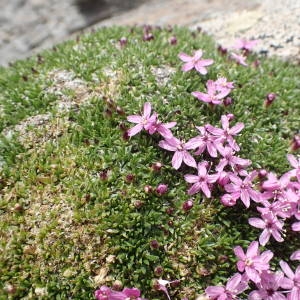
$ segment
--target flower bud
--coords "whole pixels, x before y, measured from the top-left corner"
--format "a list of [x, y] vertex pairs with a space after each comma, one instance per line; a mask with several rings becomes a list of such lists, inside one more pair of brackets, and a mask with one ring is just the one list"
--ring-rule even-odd
[[168, 215], [172, 215], [174, 212], [174, 208], [170, 207], [169, 206], [166, 210], [166, 212]]
[[219, 174], [218, 180], [217, 181], [219, 185], [224, 186], [229, 183], [230, 180], [229, 177], [228, 173], [224, 171], [221, 171]]
[[150, 41], [154, 39], [154, 37], [152, 33], [145, 33], [143, 37], [143, 40], [146, 41]]
[[230, 97], [226, 97], [223, 101], [224, 106], [228, 106], [232, 104], [233, 103], [233, 99]]
[[172, 45], [176, 45], [177, 43], [177, 38], [174, 36], [173, 36], [169, 39], [169, 43]]
[[294, 151], [298, 150], [300, 147], [300, 135], [295, 135], [291, 143], [291, 150]]
[[101, 180], [107, 180], [108, 178], [108, 174], [107, 170], [102, 170], [104, 171], [100, 171], [98, 175]]
[[274, 101], [276, 98], [276, 94], [274, 93], [269, 93], [266, 97], [265, 99], [264, 106], [267, 107], [271, 105]]
[[192, 199], [188, 199], [190, 200], [185, 201], [182, 206], [182, 209], [186, 212], [187, 212], [192, 209], [194, 204]]
[[229, 121], [229, 122], [233, 120], [234, 120], [234, 115], [230, 113], [226, 115]]
[[148, 185], [147, 184], [144, 188], [145, 193], [151, 193], [153, 189], [152, 190], [152, 186]]
[[122, 289], [123, 285], [121, 281], [120, 280], [116, 280], [116, 282], [115, 280], [112, 286], [112, 289], [119, 291]]
[[125, 178], [126, 183], [132, 183], [134, 181], [135, 177], [133, 174], [127, 174]]
[[125, 37], [121, 37], [119, 40], [119, 44], [122, 48], [123, 47], [127, 44], [127, 38]]
[[160, 171], [162, 167], [163, 166], [161, 162], [155, 162], [151, 167], [153, 171]]
[[22, 212], [23, 211], [23, 207], [20, 203], [16, 203], [14, 207], [14, 211], [17, 212]]
[[236, 204], [237, 198], [233, 197], [232, 194], [224, 194], [221, 198], [221, 203], [225, 206], [234, 206]]
[[157, 240], [153, 240], [151, 241], [150, 242], [150, 247], [153, 249], [158, 249], [159, 247], [159, 242], [158, 244]]
[[124, 131], [126, 132], [123, 132], [122, 137], [124, 141], [128, 141], [130, 137], [129, 136], [128, 131]]
[[116, 112], [120, 115], [125, 115], [125, 113], [123, 109], [121, 107], [117, 106], [116, 108]]
[[164, 184], [159, 184], [156, 189], [156, 191], [159, 195], [163, 195], [163, 194], [167, 193], [168, 189], [168, 185]]
[[135, 201], [134, 204], [135, 208], [139, 209], [140, 208], [143, 206], [143, 202], [139, 200]]
[[222, 55], [227, 55], [227, 51], [228, 53], [227, 48], [225, 48], [220, 45], [219, 44], [217, 51], [218, 49], [218, 52]]
[[154, 274], [159, 277], [163, 274], [163, 270], [162, 266], [157, 266], [154, 270]]

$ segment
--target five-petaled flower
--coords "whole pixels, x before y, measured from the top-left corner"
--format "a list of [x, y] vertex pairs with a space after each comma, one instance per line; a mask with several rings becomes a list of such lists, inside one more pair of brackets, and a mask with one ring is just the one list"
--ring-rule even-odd
[[207, 74], [207, 70], [206, 67], [212, 64], [213, 64], [214, 61], [211, 59], [201, 59], [203, 53], [202, 50], [196, 50], [193, 56], [190, 56], [185, 53], [181, 53], [178, 55], [181, 60], [185, 63], [182, 68], [183, 71], [186, 72], [193, 69], [194, 67], [200, 74], [204, 75]]

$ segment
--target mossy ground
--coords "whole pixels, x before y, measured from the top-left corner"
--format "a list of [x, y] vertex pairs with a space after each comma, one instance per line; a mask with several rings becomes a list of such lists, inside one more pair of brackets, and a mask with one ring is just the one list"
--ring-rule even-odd
[[[153, 29], [154, 40], [142, 41], [142, 28], [106, 28], [60, 45], [35, 57], [14, 63], [10, 68], [0, 68], [0, 129], [2, 133], [0, 143], [1, 167], [0, 190], [0, 299], [92, 299], [97, 285], [110, 284], [119, 279], [126, 286], [140, 287], [147, 299], [163, 299], [164, 295], [151, 290], [151, 280], [159, 277], [153, 272], [158, 265], [163, 267], [163, 279], [181, 279], [181, 286], [170, 289], [174, 299], [203, 292], [205, 286], [222, 282], [235, 272], [235, 259], [231, 248], [237, 245], [248, 246], [249, 241], [257, 238], [259, 231], [249, 226], [247, 220], [255, 211], [245, 210], [242, 205], [225, 209], [220, 205], [218, 193], [211, 199], [204, 199], [198, 194], [194, 198], [196, 204], [190, 213], [184, 213], [180, 207], [187, 198], [187, 186], [183, 178], [184, 170], [175, 171], [170, 164], [171, 156], [157, 146], [160, 137], [142, 133], [126, 141], [122, 127], [131, 125], [126, 122], [126, 115], [138, 113], [144, 102], [150, 101], [163, 121], [178, 121], [173, 135], [187, 139], [196, 134], [195, 125], [201, 126], [206, 123], [219, 126], [220, 115], [233, 112], [236, 121], [245, 123], [245, 128], [238, 139], [242, 149], [239, 156], [253, 160], [252, 168], [264, 168], [281, 174], [289, 169], [286, 159], [291, 140], [299, 129], [300, 102], [299, 97], [300, 76], [299, 67], [274, 59], [252, 56], [249, 61], [260, 60], [260, 66], [241, 67], [218, 53], [216, 45], [208, 36], [181, 28], [170, 30]], [[238, 87], [232, 92], [233, 106], [211, 109], [191, 96], [192, 91], [203, 90], [207, 79], [215, 79], [219, 76], [225, 76]], [[194, 72], [183, 73], [178, 55], [181, 51], [189, 53], [199, 48], [203, 49], [205, 58], [213, 58], [215, 62], [205, 77]], [[280, 258], [286, 259], [299, 245], [299, 237], [288, 234], [286, 243], [282, 246], [272, 242], [269, 246]], [[169, 192], [162, 196], [144, 191], [145, 184], [155, 187], [161, 182], [169, 185]], [[263, 105], [264, 97], [271, 92], [278, 94], [276, 101], [267, 109]], [[165, 165], [160, 172], [154, 172], [150, 166], [158, 160]], [[123, 36], [129, 40], [125, 47], [120, 47], [118, 41]], [[150, 248], [150, 240], [158, 240], [159, 249]], [[177, 45], [170, 45], [169, 37], [177, 36]], [[131, 173], [135, 179], [130, 182], [125, 177]], [[175, 209], [171, 215], [165, 212], [169, 208]]]

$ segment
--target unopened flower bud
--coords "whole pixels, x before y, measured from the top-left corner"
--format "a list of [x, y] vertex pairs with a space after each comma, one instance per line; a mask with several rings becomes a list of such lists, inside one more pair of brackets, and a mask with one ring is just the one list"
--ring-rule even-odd
[[124, 131], [126, 132], [123, 132], [122, 137], [124, 141], [128, 141], [130, 137], [129, 136], [128, 131]]
[[221, 171], [219, 174], [218, 180], [217, 181], [219, 185], [224, 186], [229, 183], [230, 180], [229, 177], [228, 173], [224, 171]]
[[153, 171], [160, 171], [162, 167], [163, 166], [161, 162], [158, 162], [154, 163], [151, 167]]
[[159, 195], [163, 195], [163, 194], [167, 193], [168, 189], [168, 185], [164, 184], [159, 184], [156, 189], [156, 191]]
[[274, 93], [269, 93], [266, 97], [264, 102], [264, 106], [267, 107], [271, 105], [274, 101], [276, 98], [276, 94]]
[[143, 37], [143, 40], [146, 41], [150, 41], [154, 39], [154, 37], [152, 33], [145, 33]]
[[170, 207], [169, 206], [166, 210], [166, 212], [168, 215], [172, 215], [174, 212], [174, 208]]
[[147, 184], [144, 188], [145, 193], [151, 193], [153, 189], [152, 186], [148, 185]]
[[122, 289], [123, 285], [121, 281], [120, 280], [116, 280], [116, 282], [115, 280], [112, 286], [112, 289], [115, 290], [120, 291]]
[[126, 37], [122, 37], [119, 39], [119, 43], [121, 47], [124, 47], [127, 43], [127, 38]]
[[291, 143], [291, 150], [294, 151], [298, 150], [300, 147], [300, 135], [295, 135]]
[[236, 204], [237, 198], [234, 197], [230, 194], [224, 194], [221, 198], [221, 203], [225, 206], [234, 206]]
[[169, 39], [169, 43], [172, 45], [176, 45], [177, 43], [177, 38], [174, 36], [173, 36]]
[[223, 101], [224, 106], [228, 106], [232, 104], [233, 103], [233, 99], [230, 97], [226, 97]]
[[139, 200], [135, 201], [134, 204], [135, 208], [139, 209], [140, 208], [143, 206], [143, 202]]
[[163, 274], [163, 270], [162, 266], [157, 266], [154, 270], [154, 274], [159, 277]]
[[153, 249], [158, 249], [159, 248], [159, 244], [157, 240], [154, 240], [150, 241], [150, 247]]
[[180, 280], [174, 280], [170, 282], [170, 286], [172, 287], [176, 287], [180, 285]]
[[124, 122], [121, 122], [119, 125], [120, 130], [125, 131], [129, 130], [128, 129]]
[[185, 201], [182, 206], [182, 209], [186, 212], [187, 212], [192, 209], [194, 204], [193, 202], [194, 201], [190, 199], [186, 201]]
[[229, 122], [233, 120], [234, 119], [234, 115], [230, 113], [226, 115], [229, 121]]
[[102, 180], [107, 180], [108, 178], [108, 174], [107, 170], [102, 170], [104, 171], [100, 171], [99, 174], [99, 178]]
[[225, 48], [220, 45], [218, 47], [218, 52], [222, 55], [227, 55], [227, 51], [228, 53], [227, 48]]
[[123, 109], [121, 107], [117, 106], [116, 108], [116, 112], [120, 115], [125, 115], [125, 113]]
[[267, 170], [263, 169], [262, 169], [258, 171], [258, 174], [259, 178], [265, 178], [266, 177], [268, 173]]
[[130, 183], [134, 181], [135, 177], [133, 174], [127, 174], [125, 178], [125, 181], [128, 183]]
[[172, 220], [169, 220], [168, 223], [169, 226], [172, 227], [174, 226], [174, 224]]
[[14, 207], [14, 211], [17, 212], [22, 212], [23, 211], [23, 207], [20, 203], [16, 203]]

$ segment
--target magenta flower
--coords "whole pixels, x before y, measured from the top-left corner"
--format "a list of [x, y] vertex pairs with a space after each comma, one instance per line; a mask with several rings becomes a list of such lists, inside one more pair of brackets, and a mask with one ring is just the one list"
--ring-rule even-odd
[[214, 300], [230, 300], [237, 299], [237, 297], [236, 296], [246, 290], [248, 286], [246, 282], [243, 279], [242, 275], [238, 273], [237, 273], [231, 277], [228, 281], [225, 287], [221, 286], [210, 286], [206, 288], [205, 292], [209, 299]]
[[138, 124], [128, 130], [128, 136], [130, 137], [135, 135], [144, 129], [147, 130], [148, 130], [148, 126], [149, 126], [154, 122], [156, 121], [156, 116], [155, 114], [151, 116], [151, 105], [148, 101], [144, 104], [143, 113], [140, 117], [140, 115], [131, 115], [127, 117], [127, 120], [130, 122]]
[[203, 93], [198, 91], [192, 92], [192, 95], [196, 97], [197, 99], [210, 104], [214, 104], [217, 105], [222, 103], [222, 99], [227, 96], [230, 92], [230, 89], [220, 89], [220, 86], [216, 84], [213, 80], [208, 80], [206, 84], [207, 92], [208, 93]]
[[220, 152], [223, 157], [224, 158], [220, 159], [219, 163], [216, 168], [217, 172], [221, 172], [228, 164], [233, 170], [238, 166], [244, 168], [248, 167], [251, 163], [251, 161], [247, 159], [243, 159], [233, 155], [236, 153], [232, 150], [232, 148], [225, 146], [227, 147], [218, 147], [219, 152]]
[[222, 129], [218, 128], [215, 127], [209, 124], [206, 127], [207, 131], [214, 135], [219, 143], [227, 142], [232, 149], [236, 151], [240, 151], [240, 148], [236, 142], [233, 137], [237, 135], [244, 128], [244, 124], [240, 122], [236, 124], [232, 127], [230, 129], [229, 125], [230, 119], [227, 115], [222, 115], [221, 117], [221, 121]]
[[173, 136], [171, 130], [170, 132], [170, 128], [174, 127], [176, 124], [176, 122], [171, 122], [163, 124], [162, 122], [157, 119], [157, 115], [155, 112], [155, 120], [154, 118], [153, 122], [149, 122], [146, 126], [146, 128], [151, 136], [153, 134], [156, 132], [157, 132], [163, 136], [165, 138], [170, 138]]
[[243, 250], [240, 246], [234, 247], [234, 252], [238, 259], [237, 266], [239, 272], [246, 272], [247, 277], [255, 283], [260, 282], [260, 275], [262, 271], [269, 270], [269, 261], [273, 258], [273, 254], [269, 249], [261, 254], [259, 252], [259, 244], [257, 241], [253, 241], [249, 246], [245, 254]]
[[206, 129], [207, 125], [205, 127], [201, 126], [196, 126], [200, 133], [201, 134], [191, 139], [190, 141], [196, 144], [198, 148], [194, 155], [198, 155], [202, 154], [207, 148], [207, 151], [211, 157], [217, 157], [217, 149], [216, 145], [219, 143], [216, 143], [216, 138], [209, 133]]
[[231, 53], [231, 56], [229, 56], [239, 64], [244, 66], [248, 66], [248, 64], [246, 62], [246, 57], [242, 55], [239, 55], [235, 53]]
[[125, 300], [129, 299], [144, 300], [146, 299], [140, 298], [140, 290], [136, 288], [124, 288], [122, 292], [112, 290], [106, 286], [101, 286], [100, 289], [96, 290], [95, 293], [95, 298], [98, 300]]
[[185, 63], [182, 68], [183, 71], [186, 72], [194, 68], [201, 74], [203, 75], [207, 74], [207, 70], [206, 67], [212, 64], [213, 64], [214, 61], [211, 59], [201, 59], [203, 53], [202, 50], [199, 50], [194, 53], [194, 56], [190, 56], [184, 53], [181, 53], [178, 55], [181, 60]]
[[282, 280], [284, 278], [284, 274], [281, 272], [274, 273], [270, 272], [263, 271], [261, 275], [261, 280], [257, 285], [258, 289], [253, 291], [249, 294], [248, 300], [286, 300], [286, 298], [283, 292], [281, 291], [277, 291], [280, 289]]
[[249, 224], [257, 228], [264, 229], [259, 238], [259, 241], [262, 246], [265, 246], [269, 240], [271, 236], [272, 235], [274, 239], [278, 242], [283, 242], [284, 240], [281, 236], [281, 232], [283, 228], [284, 223], [282, 221], [278, 220], [276, 216], [275, 216], [271, 213], [267, 214], [262, 214], [262, 219], [258, 218], [251, 218], [248, 220]]
[[174, 137], [170, 138], [166, 138], [166, 139], [159, 142], [159, 146], [164, 149], [166, 150], [175, 152], [172, 159], [172, 166], [177, 170], [181, 166], [182, 162], [182, 161], [187, 165], [191, 167], [197, 168], [197, 165], [195, 160], [188, 151], [189, 150], [194, 149], [198, 146], [194, 142], [189, 141], [185, 143]]
[[241, 39], [237, 39], [234, 46], [235, 49], [238, 49], [250, 51], [257, 45], [258, 41], [259, 40], [251, 40]]
[[229, 193], [233, 193], [235, 197], [237, 197], [241, 199], [241, 200], [247, 208], [250, 206], [250, 199], [251, 199], [256, 202], [258, 202], [261, 200], [259, 192], [253, 189], [253, 182], [252, 184], [253, 179], [257, 176], [258, 172], [256, 171], [252, 171], [251, 173], [246, 176], [243, 180], [236, 175], [231, 173], [229, 177], [232, 183], [225, 185], [225, 190]]
[[287, 277], [282, 279], [281, 285], [284, 289], [288, 289], [290, 293], [287, 298], [290, 300], [299, 300], [300, 298], [300, 266], [297, 267], [295, 273], [292, 270], [286, 262], [282, 261], [279, 262], [279, 263], [283, 272], [284, 272]]
[[208, 164], [206, 161], [199, 163], [197, 167], [198, 175], [194, 175], [188, 174], [184, 176], [185, 180], [189, 183], [190, 183], [194, 184], [189, 188], [188, 192], [189, 196], [197, 193], [201, 190], [205, 195], [208, 198], [212, 197], [211, 196], [211, 191], [209, 185], [215, 182], [218, 178], [218, 174], [208, 175], [207, 169]]

